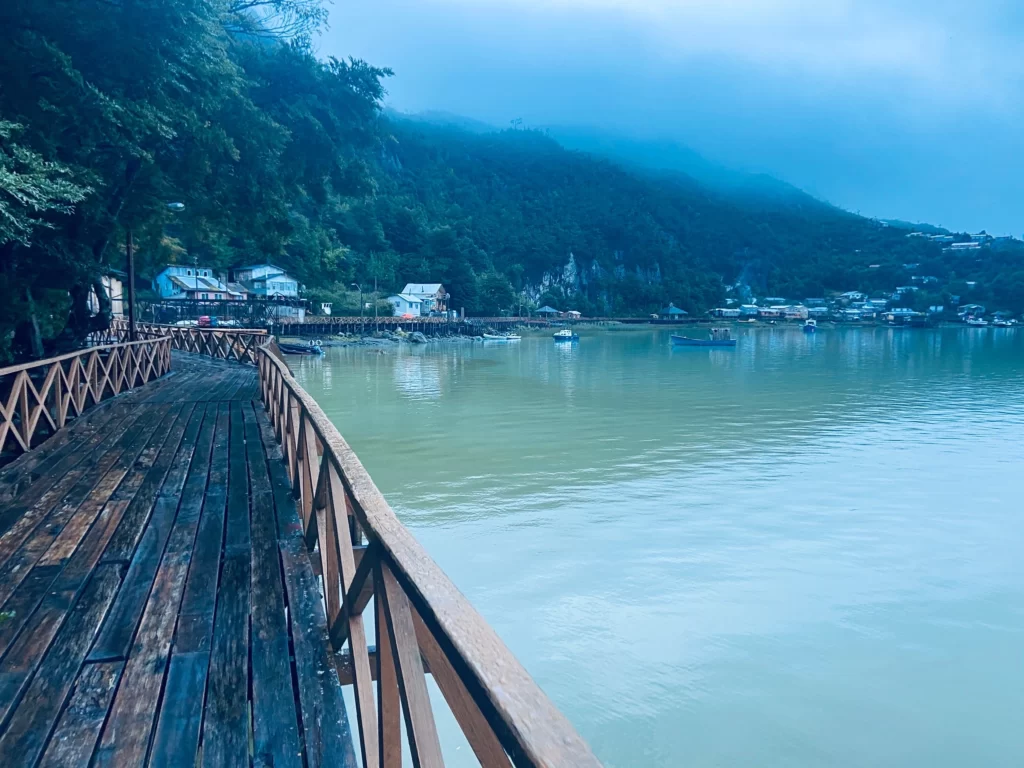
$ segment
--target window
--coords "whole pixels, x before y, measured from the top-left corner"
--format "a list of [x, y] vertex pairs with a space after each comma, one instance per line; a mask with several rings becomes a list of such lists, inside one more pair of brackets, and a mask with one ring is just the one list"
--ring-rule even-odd
[[217, 293], [216, 295], [215, 293], [215, 297], [217, 300], [221, 300], [223, 298], [221, 293]]
[[206, 293], [202, 293], [201, 295], [201, 299], [204, 300], [208, 300], [208, 294]]
[[186, 275], [188, 276], [192, 276], [192, 272], [190, 268], [189, 270], [186, 270]]

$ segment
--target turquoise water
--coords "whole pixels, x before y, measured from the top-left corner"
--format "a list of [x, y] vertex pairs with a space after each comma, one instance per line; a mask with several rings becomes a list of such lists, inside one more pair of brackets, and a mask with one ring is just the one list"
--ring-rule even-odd
[[[812, 337], [787, 329], [742, 330], [737, 349], [672, 349], [665, 330], [584, 331], [579, 345], [556, 345], [544, 334], [513, 344], [401, 347], [380, 355], [356, 348], [330, 349], [324, 359], [290, 360], [298, 378], [352, 444], [392, 506], [609, 766], [1022, 766], [1024, 757], [1024, 330], [981, 329], [824, 331]], [[443, 742], [453, 765], [473, 763], [443, 717]]]

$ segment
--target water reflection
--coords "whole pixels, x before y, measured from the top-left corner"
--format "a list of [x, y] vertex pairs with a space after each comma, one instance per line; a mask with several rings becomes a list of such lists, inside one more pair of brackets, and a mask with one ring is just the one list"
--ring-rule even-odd
[[[1024, 668], [1019, 651], [1024, 638], [1024, 538], [1020, 437], [1024, 432], [1024, 331], [866, 329], [805, 334], [781, 329], [740, 330], [736, 349], [673, 350], [667, 332], [646, 329], [585, 334], [578, 345], [555, 345], [548, 336], [527, 337], [518, 345], [437, 346], [379, 356], [360, 349], [331, 349], [322, 364], [301, 360], [295, 374], [340, 427], [399, 514], [609, 765], [940, 766], [1024, 764]], [[446, 755], [452, 765], [466, 765], [465, 750]]]

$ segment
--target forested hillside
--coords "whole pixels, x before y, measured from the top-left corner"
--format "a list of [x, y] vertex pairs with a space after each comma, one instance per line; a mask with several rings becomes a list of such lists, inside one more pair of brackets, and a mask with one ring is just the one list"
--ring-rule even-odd
[[[382, 115], [388, 71], [364, 62], [317, 58], [312, 44], [326, 18], [321, 0], [10, 0], [0, 5], [0, 361], [70, 348], [110, 319], [100, 279], [109, 268], [124, 268], [126, 233], [133, 231], [143, 279], [173, 261], [225, 268], [245, 262], [271, 260], [298, 276], [310, 298], [334, 299], [342, 311], [355, 308], [348, 287], [355, 281], [391, 292], [407, 281], [444, 282], [457, 306], [472, 314], [491, 314], [534, 301], [593, 314], [643, 314], [671, 302], [695, 312], [721, 301], [727, 285], [742, 282], [758, 295], [819, 296], [829, 289], [890, 289], [910, 278], [902, 264], [919, 261], [949, 287], [977, 280], [975, 291], [1016, 310], [1024, 309], [1024, 274], [1018, 249], [984, 260], [944, 254], [934, 244], [798, 195], [738, 195], [703, 185], [680, 173], [630, 170], [598, 157], [565, 149], [541, 133], [526, 131], [485, 133]], [[85, 306], [91, 289], [100, 294], [100, 314]]]

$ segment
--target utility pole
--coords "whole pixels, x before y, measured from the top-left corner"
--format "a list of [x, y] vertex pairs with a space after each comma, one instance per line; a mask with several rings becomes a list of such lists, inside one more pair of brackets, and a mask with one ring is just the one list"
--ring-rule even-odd
[[132, 229], [128, 229], [126, 235], [126, 246], [128, 273], [127, 277], [128, 283], [128, 309], [129, 331], [129, 341], [137, 341], [136, 318], [135, 285], [135, 273], [133, 239]]

